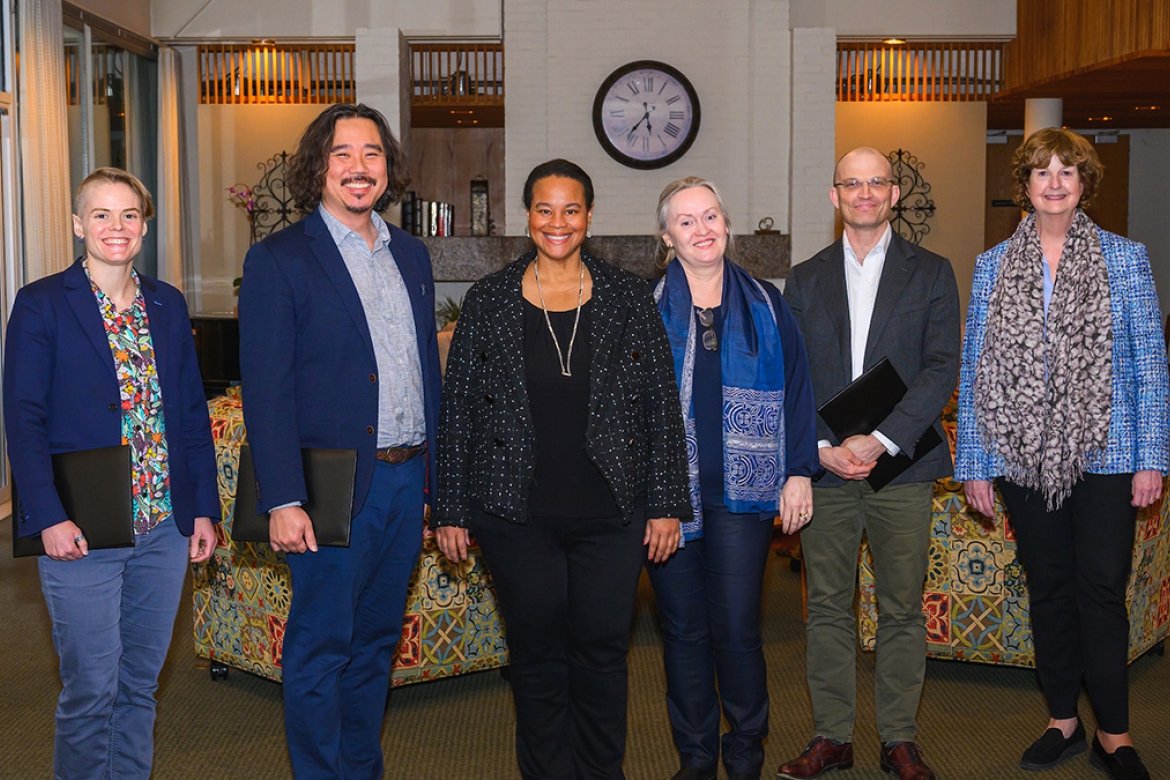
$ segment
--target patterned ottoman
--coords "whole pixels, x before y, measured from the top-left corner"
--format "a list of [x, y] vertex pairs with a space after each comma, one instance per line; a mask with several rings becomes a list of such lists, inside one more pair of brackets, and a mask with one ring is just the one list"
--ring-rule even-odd
[[[927, 656], [931, 657], [994, 664], [1030, 667], [1035, 666], [1025, 579], [1016, 555], [1016, 543], [1010, 523], [997, 493], [997, 522], [993, 530], [986, 530], [969, 514], [961, 484], [949, 478], [936, 481], [932, 498], [933, 521], [929, 553], [930, 559], [923, 595], [923, 609], [927, 619]], [[1164, 641], [1168, 632], [1170, 605], [1170, 479], [1166, 481], [1162, 502], [1139, 512], [1131, 577], [1128, 588], [1130, 627], [1129, 657], [1131, 661]], [[864, 544], [860, 556], [858, 622], [862, 648], [872, 651], [875, 647], [877, 613], [872, 556]], [[956, 397], [943, 412], [943, 427], [953, 454], [956, 435]]]
[[[234, 507], [239, 448], [245, 437], [239, 388], [231, 388], [228, 395], [212, 399], [209, 404], [216, 450], [221, 507], [225, 521], [218, 527], [217, 549], [209, 562], [194, 568], [194, 641], [196, 655], [218, 664], [242, 669], [279, 682], [281, 678], [281, 647], [291, 596], [291, 585], [282, 554], [273, 552], [268, 545], [232, 542], [230, 518]], [[424, 536], [421, 555], [408, 592], [402, 636], [393, 668], [392, 685], [403, 685], [507, 665], [507, 652], [490, 575], [473, 547], [468, 561], [456, 566], [444, 560], [428, 530]]]

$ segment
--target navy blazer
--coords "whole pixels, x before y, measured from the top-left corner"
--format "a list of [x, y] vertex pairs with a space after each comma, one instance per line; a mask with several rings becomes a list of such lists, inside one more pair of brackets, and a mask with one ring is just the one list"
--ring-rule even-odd
[[[354, 449], [358, 452], [353, 514], [357, 514], [364, 504], [373, 473], [377, 443], [379, 381], [396, 381], [396, 377], [379, 375], [371, 335], [359, 295], [332, 236], [318, 210], [258, 243], [247, 252], [239, 302], [242, 385], [245, 423], [254, 458], [260, 511], [307, 499], [301, 450], [308, 447]], [[429, 254], [420, 240], [390, 224], [390, 248], [407, 289], [413, 314], [423, 380], [427, 446], [427, 485], [432, 484], [440, 392], [440, 381], [432, 272]]]
[[[80, 259], [64, 271], [35, 281], [19, 290], [8, 325], [3, 376], [4, 414], [12, 473], [20, 495], [22, 511], [15, 528], [18, 536], [30, 536], [68, 519], [54, 485], [50, 455], [111, 446], [122, 443], [122, 411], [116, 368], [99, 308]], [[195, 517], [220, 518], [216, 465], [208, 412], [185, 300], [175, 287], [139, 274], [163, 398], [173, 517], [182, 534], [191, 536]]]
[[[895, 230], [888, 247], [870, 325], [864, 359], [865, 370], [888, 357], [907, 386], [907, 394], [877, 429], [909, 455], [928, 426], [933, 426], [945, 442], [938, 417], [957, 384], [960, 322], [956, 281], [949, 260], [904, 240]], [[805, 338], [818, 408], [852, 381], [852, 357], [843, 242], [839, 239], [810, 259], [791, 268], [784, 294]], [[940, 445], [892, 481], [896, 484], [927, 481], [952, 474], [950, 447]], [[819, 414], [817, 420], [819, 438], [840, 444]], [[826, 470], [816, 484], [820, 486], [838, 486], [843, 480]]]

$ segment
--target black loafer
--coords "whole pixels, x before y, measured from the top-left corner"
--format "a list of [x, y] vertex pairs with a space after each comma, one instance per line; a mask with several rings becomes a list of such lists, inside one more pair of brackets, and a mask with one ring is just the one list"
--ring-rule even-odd
[[1085, 751], [1087, 747], [1083, 725], [1078, 718], [1073, 734], [1066, 739], [1059, 728], [1053, 727], [1046, 730], [1023, 754], [1019, 766], [1026, 770], [1045, 770], [1056, 766], [1068, 759]]
[[1106, 771], [1113, 780], [1150, 780], [1150, 775], [1134, 748], [1130, 746], [1122, 746], [1112, 753], [1107, 753], [1095, 735], [1092, 744], [1093, 751], [1090, 757], [1090, 762], [1098, 768]]

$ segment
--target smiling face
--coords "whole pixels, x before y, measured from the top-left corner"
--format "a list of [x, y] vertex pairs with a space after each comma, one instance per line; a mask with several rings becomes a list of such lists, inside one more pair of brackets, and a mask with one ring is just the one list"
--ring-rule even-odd
[[664, 243], [674, 248], [675, 253], [684, 266], [692, 267], [709, 266], [722, 262], [727, 250], [729, 231], [726, 219], [714, 193], [706, 186], [694, 186], [680, 191], [671, 198], [667, 211], [666, 229], [662, 236]]
[[1077, 207], [1084, 191], [1084, 185], [1077, 166], [1064, 164], [1054, 153], [1045, 168], [1034, 168], [1030, 171], [1028, 186], [1028, 198], [1038, 216], [1065, 216], [1071, 214]]
[[84, 241], [86, 255], [89, 262], [115, 266], [128, 266], [140, 252], [142, 241], [148, 229], [143, 213], [143, 205], [138, 196], [128, 185], [118, 182], [98, 181], [86, 186], [79, 199], [78, 213], [73, 215], [74, 234]]
[[388, 183], [386, 155], [377, 126], [373, 121], [363, 118], [343, 118], [337, 120], [328, 154], [328, 162], [321, 202], [330, 213], [344, 222], [348, 214], [358, 217], [368, 216], [377, 201], [386, 190]]
[[[899, 187], [891, 183], [892, 173], [890, 162], [878, 151], [868, 148], [858, 148], [842, 157], [836, 168], [833, 187], [830, 191], [830, 200], [840, 212], [846, 228], [864, 231], [879, 228], [887, 222], [893, 206], [900, 197]], [[861, 182], [854, 190], [835, 184], [853, 181]], [[877, 188], [871, 184], [874, 180], [882, 182]]]
[[531, 205], [527, 212], [529, 234], [540, 255], [547, 260], [561, 261], [577, 256], [590, 225], [592, 210], [586, 207], [586, 198], [584, 186], [574, 179], [558, 176], [546, 176], [533, 183]]

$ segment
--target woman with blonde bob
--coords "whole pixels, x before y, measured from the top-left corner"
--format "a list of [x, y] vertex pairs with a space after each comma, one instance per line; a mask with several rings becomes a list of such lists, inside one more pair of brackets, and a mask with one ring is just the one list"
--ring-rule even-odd
[[[158, 679], [170, 642], [188, 562], [207, 561], [216, 547], [213, 525], [219, 514], [215, 459], [209, 419], [185, 301], [178, 289], [133, 270], [154, 207], [143, 183], [123, 169], [99, 168], [81, 182], [74, 205], [73, 226], [84, 252], [68, 269], [28, 284], [18, 292], [9, 321], [3, 375], [4, 415], [12, 473], [20, 499], [14, 515], [16, 536], [39, 535], [46, 551], [38, 566], [63, 688], [57, 703], [53, 776], [70, 780], [150, 777]], [[52, 468], [52, 455], [120, 445], [129, 447], [134, 538], [132, 547], [95, 550], [64, 508]]]
[[[681, 767], [674, 780], [714, 780], [720, 756], [731, 780], [757, 780], [764, 761], [762, 741], [767, 732], [768, 702], [759, 620], [762, 580], [776, 515], [780, 515], [784, 531], [791, 534], [809, 522], [812, 514], [811, 476], [818, 470], [814, 400], [803, 341], [789, 308], [773, 284], [755, 279], [731, 259], [734, 252], [730, 218], [714, 183], [689, 176], [669, 184], [660, 195], [657, 212], [660, 263], [666, 270], [654, 293], [671, 346], [686, 436], [692, 519], [682, 525], [685, 545], [670, 560], [648, 566], [658, 605], [664, 644], [668, 710]], [[730, 729], [720, 740], [721, 707]]]
[[1097, 227], [1082, 209], [1096, 194], [1103, 167], [1085, 138], [1063, 128], [1038, 130], [1023, 143], [1012, 160], [1017, 204], [1029, 212], [1012, 237], [977, 258], [963, 350], [955, 479], [963, 481], [969, 506], [985, 516], [995, 517], [994, 486], [998, 486], [1013, 527], [1027, 579], [1037, 672], [1051, 717], [1044, 733], [1024, 752], [1019, 766], [1032, 771], [1052, 767], [1088, 748], [1076, 701], [1083, 681], [1096, 715], [1097, 729], [1092, 741], [1092, 762], [1119, 780], [1149, 778], [1129, 735], [1127, 678], [1128, 624], [1126, 600], [1137, 509], [1159, 500], [1170, 459], [1167, 362], [1157, 298], [1146, 247]]

